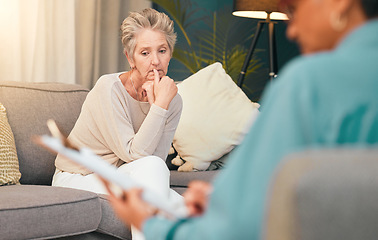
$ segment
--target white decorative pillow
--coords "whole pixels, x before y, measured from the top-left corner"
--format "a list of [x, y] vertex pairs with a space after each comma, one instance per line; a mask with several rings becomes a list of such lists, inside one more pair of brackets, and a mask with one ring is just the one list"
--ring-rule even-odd
[[5, 185], [18, 184], [21, 176], [19, 169], [19, 165], [13, 133], [8, 122], [6, 111], [5, 107], [0, 103], [0, 186]]
[[[258, 113], [259, 104], [251, 102], [245, 94], [234, 82], [231, 78], [225, 71], [220, 63], [214, 63], [199, 71], [178, 84], [178, 90], [183, 100], [183, 106], [181, 118], [176, 131], [173, 141], [173, 145], [179, 156], [172, 160], [173, 164], [180, 165], [179, 171], [206, 170], [212, 161], [216, 160], [232, 150], [236, 145], [240, 144]], [[180, 161], [180, 157], [186, 162]]]

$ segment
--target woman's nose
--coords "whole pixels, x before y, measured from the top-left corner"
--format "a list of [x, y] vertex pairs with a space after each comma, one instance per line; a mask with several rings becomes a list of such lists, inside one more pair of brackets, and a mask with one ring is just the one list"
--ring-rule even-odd
[[155, 54], [152, 54], [151, 64], [156, 66], [157, 65], [158, 65], [160, 61], [157, 53], [153, 53]]

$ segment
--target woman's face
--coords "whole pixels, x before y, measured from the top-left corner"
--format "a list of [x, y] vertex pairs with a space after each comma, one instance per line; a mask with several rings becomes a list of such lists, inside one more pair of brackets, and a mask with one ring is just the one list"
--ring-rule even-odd
[[150, 81], [154, 80], [154, 74], [153, 69], [156, 69], [159, 73], [160, 78], [166, 75], [168, 70], [168, 66], [171, 58], [171, 53], [170, 49], [166, 40], [165, 34], [159, 31], [149, 29], [145, 29], [140, 31], [136, 36], [136, 44], [133, 59], [128, 58], [129, 62], [131, 66], [135, 66], [135, 69], [145, 81]]
[[330, 0], [293, 0], [288, 4], [289, 14], [289, 18], [290, 18], [287, 29], [287, 37], [292, 40], [296, 41], [300, 47], [302, 53], [307, 54], [331, 49], [336, 45], [337, 41], [338, 33], [333, 30], [330, 24], [330, 15], [333, 7]]

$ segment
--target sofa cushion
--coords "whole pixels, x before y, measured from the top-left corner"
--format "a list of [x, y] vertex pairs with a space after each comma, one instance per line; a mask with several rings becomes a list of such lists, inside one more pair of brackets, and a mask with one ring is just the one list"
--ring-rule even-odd
[[55, 169], [54, 163], [56, 155], [51, 153], [35, 144], [30, 140], [32, 136], [45, 134], [49, 133], [46, 123], [47, 119], [55, 119], [65, 132], [69, 133], [73, 127], [81, 110], [81, 106], [89, 90], [77, 85], [57, 83], [32, 83], [18, 82], [0, 81], [0, 101], [6, 106], [8, 119], [14, 135], [19, 162], [20, 171], [22, 175], [20, 181], [23, 184], [37, 184], [50, 185]]
[[100, 194], [99, 195], [100, 202], [101, 204], [102, 214], [102, 218], [98, 228], [97, 231], [109, 235], [122, 239], [131, 239], [131, 236], [130, 227], [125, 225], [125, 224], [116, 217], [112, 207], [110, 205], [106, 195]]
[[[240, 144], [250, 125], [258, 113], [259, 104], [251, 102], [241, 89], [235, 84], [231, 78], [225, 71], [220, 63], [215, 63], [204, 68], [178, 84], [178, 90], [183, 100], [183, 105], [182, 114], [173, 141], [173, 145], [180, 157], [187, 162], [178, 170], [206, 170], [212, 161], [216, 160], [232, 150], [236, 145]], [[192, 169], [188, 166], [192, 164]]]
[[12, 185], [10, 186], [4, 186], [0, 188], [0, 230], [2, 239], [43, 239], [60, 237], [73, 235], [95, 231], [100, 223], [101, 217], [101, 208], [99, 199], [95, 193], [67, 188], [43, 186], [25, 185]]
[[206, 171], [188, 172], [170, 171], [170, 186], [173, 187], [187, 187], [190, 182], [194, 180], [198, 180], [208, 182], [212, 182], [213, 180], [219, 172], [220, 171], [216, 170], [214, 171]]
[[170, 187], [177, 192], [182, 195], [187, 189], [189, 183], [195, 180], [198, 180], [208, 182], [212, 182], [216, 176], [219, 172], [218, 170], [210, 170], [208, 171], [202, 171], [188, 172], [174, 171], [170, 171]]
[[18, 161], [16, 148], [13, 134], [7, 119], [6, 110], [4, 106], [0, 102], [0, 185], [9, 185], [18, 183], [21, 176], [19, 169], [19, 165]]

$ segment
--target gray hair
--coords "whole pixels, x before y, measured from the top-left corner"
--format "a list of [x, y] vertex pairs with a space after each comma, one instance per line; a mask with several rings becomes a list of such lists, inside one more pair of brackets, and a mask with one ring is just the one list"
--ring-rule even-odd
[[147, 8], [139, 12], [131, 12], [129, 16], [124, 20], [121, 26], [121, 39], [124, 49], [127, 53], [129, 57], [133, 59], [133, 56], [136, 44], [136, 36], [139, 31], [144, 29], [148, 29], [157, 30], [165, 34], [168, 46], [172, 55], [177, 37], [176, 33], [174, 31], [173, 22], [166, 14], [157, 11], [151, 8]]

